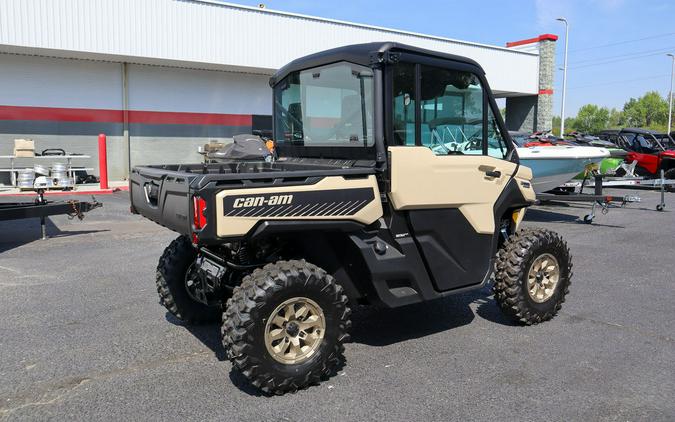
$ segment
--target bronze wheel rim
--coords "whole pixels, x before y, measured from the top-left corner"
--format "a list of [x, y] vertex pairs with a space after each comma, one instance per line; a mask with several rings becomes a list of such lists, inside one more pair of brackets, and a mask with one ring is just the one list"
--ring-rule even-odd
[[268, 319], [265, 329], [265, 343], [268, 353], [277, 361], [284, 364], [297, 364], [305, 361], [315, 354], [321, 344], [324, 337], [326, 324], [323, 312], [316, 302], [304, 297], [295, 297], [285, 301], [275, 308]]
[[560, 278], [560, 268], [557, 259], [548, 252], [537, 257], [532, 263], [528, 272], [527, 287], [528, 293], [531, 299], [537, 303], [543, 303], [550, 299], [553, 295]]

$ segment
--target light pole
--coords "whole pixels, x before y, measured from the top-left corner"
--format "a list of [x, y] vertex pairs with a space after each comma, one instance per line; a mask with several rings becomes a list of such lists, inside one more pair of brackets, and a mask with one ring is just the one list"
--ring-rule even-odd
[[671, 131], [672, 116], [673, 96], [673, 80], [675, 72], [675, 55], [671, 53], [668, 53], [667, 56], [671, 57], [672, 61], [671, 68], [670, 89], [669, 98], [669, 108], [668, 123], [668, 127], [667, 132], [670, 133]]
[[560, 21], [565, 24], [565, 43], [563, 75], [562, 95], [561, 116], [560, 135], [561, 139], [564, 135], [565, 119], [565, 109], [566, 89], [567, 69], [568, 49], [568, 45], [569, 27], [568, 22], [565, 17], [560, 17], [555, 20]]

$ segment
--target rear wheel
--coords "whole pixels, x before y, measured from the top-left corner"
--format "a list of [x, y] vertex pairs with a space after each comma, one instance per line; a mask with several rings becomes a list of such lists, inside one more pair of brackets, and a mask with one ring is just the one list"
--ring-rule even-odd
[[208, 306], [193, 299], [188, 291], [188, 284], [191, 284], [188, 276], [194, 265], [197, 255], [197, 251], [186, 236], [180, 236], [173, 241], [164, 251], [159, 261], [156, 273], [156, 284], [161, 304], [174, 316], [187, 323], [195, 324], [216, 322], [221, 318], [222, 308], [218, 306]]
[[348, 338], [350, 310], [342, 288], [333, 278], [320, 268], [303, 260], [299, 260], [277, 262], [256, 270], [244, 279], [241, 285], [235, 289], [223, 315], [222, 336], [224, 346], [233, 365], [256, 387], [267, 393], [281, 394], [306, 387], [336, 373], [343, 364], [343, 344]]
[[562, 237], [556, 233], [545, 229], [524, 229], [509, 237], [499, 251], [496, 259], [494, 291], [496, 300], [504, 312], [521, 323], [529, 325], [535, 324], [552, 319], [560, 309], [569, 290], [572, 264], [568, 247]]

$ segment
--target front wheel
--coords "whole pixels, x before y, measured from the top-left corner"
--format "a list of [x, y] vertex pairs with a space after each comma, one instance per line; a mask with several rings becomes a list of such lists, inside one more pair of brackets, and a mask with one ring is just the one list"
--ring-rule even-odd
[[493, 288], [496, 300], [505, 313], [523, 324], [532, 325], [552, 319], [560, 309], [568, 293], [572, 271], [571, 257], [566, 243], [559, 234], [546, 229], [523, 229], [508, 238], [498, 252], [495, 267], [495, 280]]
[[316, 383], [333, 374], [342, 366], [344, 343], [348, 338], [350, 308], [341, 286], [325, 271], [314, 265], [303, 261], [292, 260], [277, 262], [256, 270], [244, 279], [228, 301], [223, 317], [222, 334], [223, 344], [233, 365], [256, 387], [267, 393], [281, 394], [297, 390]]

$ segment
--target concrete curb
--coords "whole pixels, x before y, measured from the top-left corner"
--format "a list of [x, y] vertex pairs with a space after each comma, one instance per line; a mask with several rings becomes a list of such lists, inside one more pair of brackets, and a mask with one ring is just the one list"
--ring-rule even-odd
[[[101, 195], [110, 194], [121, 191], [128, 191], [130, 187], [126, 186], [117, 187], [108, 189], [89, 190], [83, 191], [46, 191], [44, 196], [62, 196], [85, 195]], [[31, 191], [29, 192], [6, 192], [0, 193], [0, 197], [7, 196], [36, 196], [36, 192]]]

